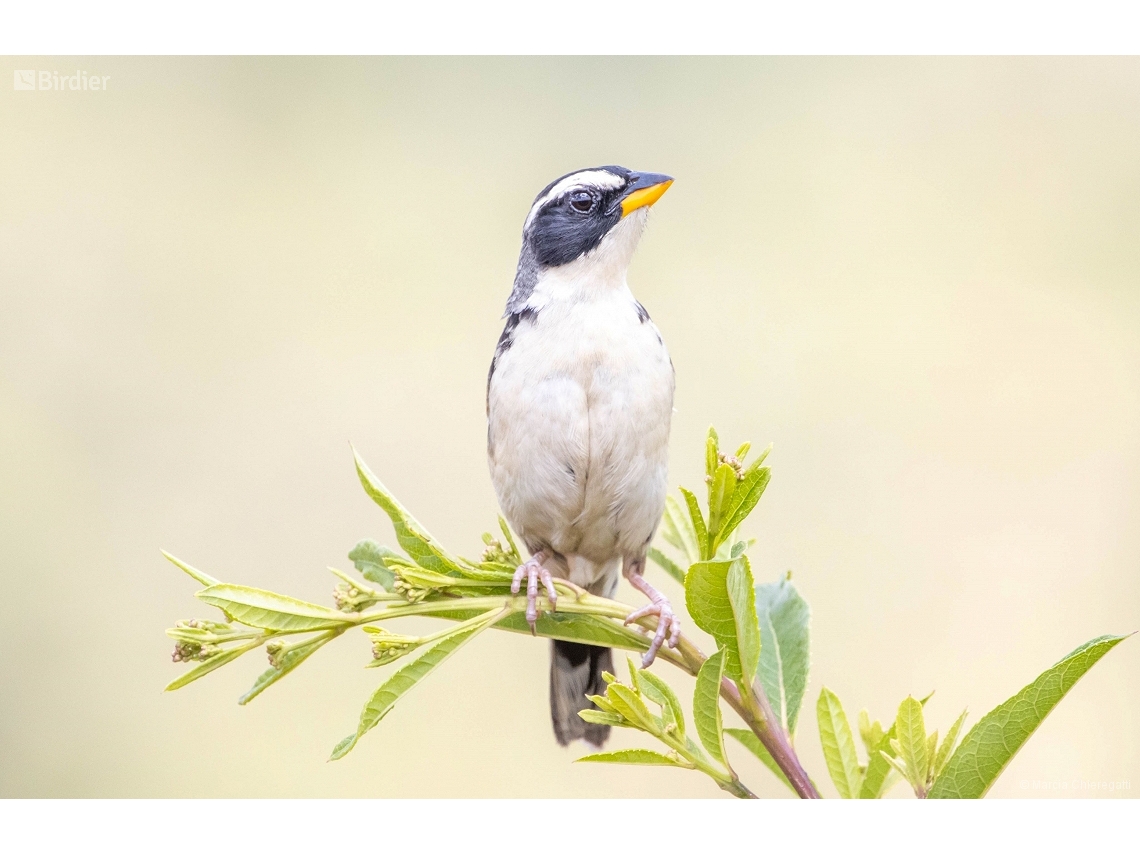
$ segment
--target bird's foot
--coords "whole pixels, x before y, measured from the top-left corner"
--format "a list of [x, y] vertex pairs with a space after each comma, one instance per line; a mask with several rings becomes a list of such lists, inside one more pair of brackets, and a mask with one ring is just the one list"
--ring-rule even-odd
[[537, 618], [538, 585], [541, 580], [549, 601], [553, 608], [558, 600], [550, 571], [541, 564], [547, 554], [541, 550], [517, 568], [513, 578], [511, 589], [512, 594], [519, 594], [523, 578], [527, 579], [527, 600], [526, 619], [534, 634]]
[[648, 615], [655, 615], [657, 619], [657, 627], [649, 648], [643, 656], [641, 668], [647, 668], [651, 665], [663, 643], [667, 640], [669, 648], [676, 648], [680, 638], [680, 623], [675, 614], [668, 599], [644, 580], [640, 573], [631, 573], [626, 576], [633, 586], [650, 598], [651, 603], [632, 613], [625, 619], [624, 624], [629, 625]]

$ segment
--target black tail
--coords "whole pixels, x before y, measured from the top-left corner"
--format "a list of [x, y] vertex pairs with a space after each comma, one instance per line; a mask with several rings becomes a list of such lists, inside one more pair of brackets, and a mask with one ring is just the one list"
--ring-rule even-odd
[[576, 713], [594, 706], [585, 696], [605, 693], [605, 683], [601, 676], [603, 671], [613, 672], [611, 649], [565, 641], [553, 641], [550, 680], [550, 699], [553, 728], [558, 741], [562, 746], [581, 738], [596, 746], [601, 746], [609, 736], [610, 726], [584, 722]]

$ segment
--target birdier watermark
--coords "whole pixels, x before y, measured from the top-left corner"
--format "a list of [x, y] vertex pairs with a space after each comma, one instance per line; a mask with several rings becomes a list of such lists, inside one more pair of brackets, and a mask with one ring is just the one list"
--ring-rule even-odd
[[107, 91], [111, 75], [96, 75], [83, 70], [77, 70], [72, 74], [46, 70], [14, 70], [13, 85], [15, 91]]
[[1102, 792], [1109, 793], [1130, 791], [1130, 779], [1113, 781], [1080, 779], [1062, 780], [1052, 780], [1020, 779], [1020, 787], [1021, 791], [1056, 791], [1076, 794], [1088, 792]]

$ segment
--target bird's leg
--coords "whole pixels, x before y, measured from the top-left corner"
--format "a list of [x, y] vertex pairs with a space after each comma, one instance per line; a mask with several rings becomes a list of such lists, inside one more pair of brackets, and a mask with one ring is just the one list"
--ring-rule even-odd
[[632, 586], [643, 593], [651, 600], [650, 604], [630, 614], [623, 623], [627, 625], [651, 614], [656, 615], [658, 619], [657, 629], [649, 648], [643, 656], [642, 667], [647, 668], [652, 664], [658, 651], [668, 635], [668, 647], [676, 648], [680, 638], [680, 624], [667, 598], [646, 581], [643, 577], [645, 558], [639, 559], [627, 559], [623, 564], [623, 573]]
[[556, 605], [557, 597], [550, 571], [542, 565], [548, 554], [546, 550], [540, 550], [535, 553], [523, 564], [518, 567], [514, 575], [511, 588], [512, 594], [519, 594], [522, 579], [527, 578], [527, 600], [526, 619], [534, 634], [537, 618], [537, 608], [538, 584], [540, 580], [545, 588], [548, 599], [552, 606]]

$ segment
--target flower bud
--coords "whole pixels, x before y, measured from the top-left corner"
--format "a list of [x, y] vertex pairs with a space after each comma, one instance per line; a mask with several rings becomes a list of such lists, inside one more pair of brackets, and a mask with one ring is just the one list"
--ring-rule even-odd
[[397, 576], [393, 588], [396, 593], [402, 596], [410, 603], [418, 603], [425, 599], [430, 592], [429, 589], [423, 588], [410, 584], [401, 577]]
[[266, 650], [268, 655], [268, 659], [271, 666], [276, 669], [280, 669], [282, 662], [282, 657], [286, 647], [284, 641], [274, 641], [266, 644]]
[[373, 659], [381, 663], [390, 662], [404, 655], [419, 646], [422, 642], [422, 639], [394, 634], [381, 628], [372, 629]]
[[718, 453], [718, 459], [721, 463], [725, 463], [732, 467], [738, 481], [743, 479], [744, 475], [744, 467], [742, 461], [733, 455], [727, 455], [723, 453]]
[[200, 643], [188, 641], [177, 641], [172, 656], [172, 661], [176, 663], [180, 662], [193, 660], [198, 658], [202, 648]]
[[483, 538], [486, 547], [482, 554], [481, 560], [486, 563], [512, 564], [514, 562], [512, 557], [500, 541], [492, 537], [489, 533], [484, 533]]
[[204, 661], [217, 654], [221, 649], [218, 645], [185, 640], [179, 640], [176, 644], [172, 656], [172, 662], [179, 662], [195, 660]]
[[342, 582], [335, 587], [333, 593], [334, 604], [338, 610], [350, 613], [360, 611], [375, 601], [375, 597], [371, 594], [362, 590], [351, 584]]

